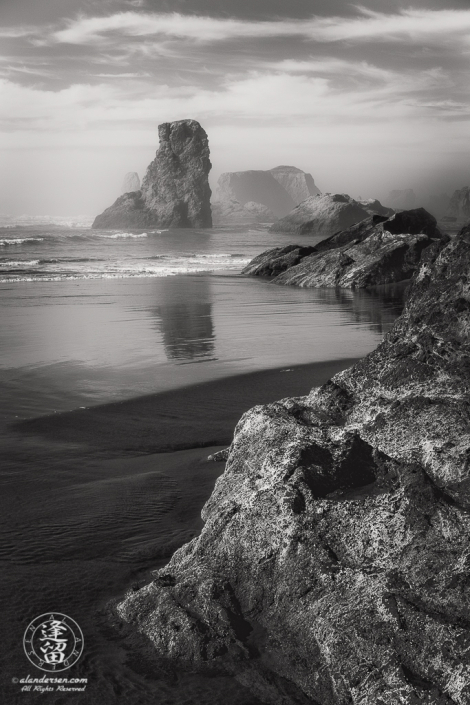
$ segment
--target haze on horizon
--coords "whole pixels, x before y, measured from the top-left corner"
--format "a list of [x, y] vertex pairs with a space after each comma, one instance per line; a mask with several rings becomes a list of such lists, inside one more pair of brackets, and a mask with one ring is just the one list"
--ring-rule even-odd
[[390, 189], [413, 188], [421, 200], [470, 184], [469, 111], [470, 11], [467, 0], [450, 0], [444, 6], [437, 0], [366, 0], [358, 5], [338, 0], [196, 0], [15, 0], [3, 0], [1, 9], [0, 48], [0, 214], [96, 215], [116, 199], [125, 173], [134, 170], [142, 177], [158, 146], [157, 127], [160, 122], [196, 118], [208, 132], [213, 166], [212, 186], [222, 171], [271, 168], [280, 164], [294, 165], [312, 174], [321, 191], [345, 192], [355, 197], [377, 197], [386, 202]]

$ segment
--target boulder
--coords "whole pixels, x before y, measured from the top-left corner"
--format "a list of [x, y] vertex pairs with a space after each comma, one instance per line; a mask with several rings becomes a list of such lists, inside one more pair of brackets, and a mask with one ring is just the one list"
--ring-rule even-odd
[[345, 194], [324, 194], [307, 198], [294, 208], [290, 213], [273, 224], [270, 229], [271, 232], [281, 232], [301, 234], [314, 234], [326, 237], [346, 228], [366, 218], [370, 215], [369, 211], [361, 204]]
[[178, 550], [147, 586], [128, 593], [118, 606], [118, 614], [132, 632], [144, 635], [150, 650], [184, 669], [232, 674], [264, 702], [274, 705], [347, 705], [467, 705], [470, 701], [470, 462], [470, 432], [470, 226], [439, 251], [431, 250], [415, 276], [404, 312], [379, 347], [360, 362], [303, 397], [285, 399], [247, 411], [237, 425], [225, 470], [203, 510], [204, 525], [200, 536]]
[[122, 194], [131, 192], [135, 192], [140, 190], [140, 179], [137, 172], [127, 172], [124, 178], [121, 190]]
[[361, 288], [404, 281], [411, 278], [428, 248], [438, 248], [448, 241], [448, 236], [441, 233], [437, 227], [435, 218], [423, 209], [399, 212], [388, 219], [383, 216], [374, 215], [310, 247], [295, 245], [269, 250], [257, 256], [242, 270], [242, 274], [276, 277], [271, 281], [277, 284], [311, 287], [330, 287]]
[[207, 178], [211, 167], [207, 134], [196, 120], [182, 120], [163, 124], [158, 127], [160, 145], [153, 162], [149, 165], [140, 190], [120, 197], [111, 207], [95, 218], [92, 228], [153, 227], [178, 228], [210, 228], [212, 224], [210, 201], [211, 192]]
[[233, 200], [228, 201], [216, 201], [211, 204], [213, 223], [215, 225], [220, 225], [240, 223], [271, 223], [276, 220], [276, 216], [264, 205], [250, 201], [246, 202], [243, 206], [240, 202]]

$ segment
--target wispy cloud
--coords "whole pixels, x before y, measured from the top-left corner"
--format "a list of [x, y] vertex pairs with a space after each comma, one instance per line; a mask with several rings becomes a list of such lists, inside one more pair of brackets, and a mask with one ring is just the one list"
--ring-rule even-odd
[[398, 13], [390, 14], [375, 12], [360, 6], [357, 17], [315, 17], [305, 20], [250, 21], [173, 13], [121, 12], [102, 17], [81, 17], [68, 21], [67, 27], [50, 32], [50, 40], [61, 43], [78, 44], [90, 44], [104, 42], [116, 34], [129, 37], [164, 36], [179, 39], [188, 39], [198, 42], [218, 42], [229, 39], [287, 37], [301, 37], [319, 42], [358, 41], [370, 41], [382, 39], [393, 41], [419, 40], [442, 44], [451, 35], [466, 42], [470, 42], [470, 10], [403, 10]]

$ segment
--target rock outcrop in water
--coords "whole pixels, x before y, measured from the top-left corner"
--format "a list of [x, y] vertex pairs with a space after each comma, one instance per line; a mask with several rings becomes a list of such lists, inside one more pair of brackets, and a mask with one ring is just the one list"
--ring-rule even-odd
[[137, 172], [127, 172], [124, 178], [121, 190], [122, 194], [131, 192], [135, 192], [139, 190], [141, 185], [140, 183], [140, 179]]
[[264, 207], [275, 216], [269, 220], [282, 217], [288, 213], [301, 201], [310, 196], [320, 193], [314, 182], [312, 176], [295, 167], [285, 166], [280, 166], [268, 171], [254, 170], [224, 173], [219, 177], [214, 205], [222, 215], [231, 203], [239, 203], [245, 210], [249, 203], [251, 210]]
[[308, 395], [250, 409], [237, 424], [226, 467], [202, 513], [205, 524], [200, 536], [181, 548], [148, 586], [127, 595], [117, 608], [121, 619], [146, 637], [150, 649], [184, 668], [221, 671], [232, 674], [264, 701], [276, 705], [312, 704], [319, 705], [467, 705], [470, 701], [470, 406], [470, 226], [439, 251], [430, 251], [414, 280], [404, 312], [376, 351]]
[[211, 166], [207, 134], [196, 120], [183, 120], [164, 124], [158, 127], [160, 145], [155, 158], [148, 168], [139, 191], [124, 194], [109, 208], [95, 218], [92, 228], [117, 228], [130, 227], [141, 228], [154, 227], [177, 228], [211, 228], [212, 224], [210, 201], [211, 193], [208, 180], [208, 176]]
[[333, 287], [358, 288], [398, 282], [411, 278], [428, 248], [442, 246], [449, 238], [437, 229], [435, 218], [422, 208], [395, 214], [390, 218], [374, 215], [312, 246], [291, 245], [266, 251], [254, 258], [243, 270], [241, 274], [276, 277], [272, 280], [275, 284], [294, 285], [305, 287]]
[[327, 194], [329, 193], [308, 198], [295, 207], [290, 213], [272, 225], [270, 229], [271, 232], [284, 232], [288, 233], [321, 235], [327, 237], [365, 219], [372, 212], [372, 207], [368, 207], [356, 201], [346, 194]]
[[465, 187], [455, 191], [451, 197], [446, 212], [446, 216], [454, 217], [459, 221], [466, 221], [470, 219], [470, 187]]

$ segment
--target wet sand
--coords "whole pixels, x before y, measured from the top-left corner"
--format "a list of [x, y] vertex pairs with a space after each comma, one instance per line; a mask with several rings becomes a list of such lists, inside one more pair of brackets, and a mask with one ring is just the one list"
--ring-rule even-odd
[[[241, 375], [134, 399], [21, 422], [9, 428], [9, 451], [1, 481], [2, 577], [0, 581], [3, 610], [2, 668], [5, 691], [2, 702], [23, 703], [25, 694], [10, 679], [40, 674], [26, 659], [22, 646], [23, 632], [31, 619], [48, 611], [60, 611], [76, 619], [85, 635], [85, 653], [68, 675], [90, 678], [86, 692], [67, 695], [67, 703], [112, 705], [117, 702], [129, 705], [199, 703], [233, 705], [255, 705], [256, 700], [233, 680], [223, 677], [211, 678], [182, 674], [170, 679], [162, 673], [152, 672], [113, 630], [106, 619], [106, 604], [133, 586], [142, 585], [151, 578], [150, 570], [163, 566], [177, 548], [199, 533], [201, 526], [200, 511], [224, 465], [207, 461], [208, 454], [230, 443], [234, 427], [243, 412], [255, 404], [266, 403], [287, 396], [301, 396], [353, 362], [345, 359]], [[58, 704], [66, 701], [60, 693], [29, 694], [28, 701]]]

